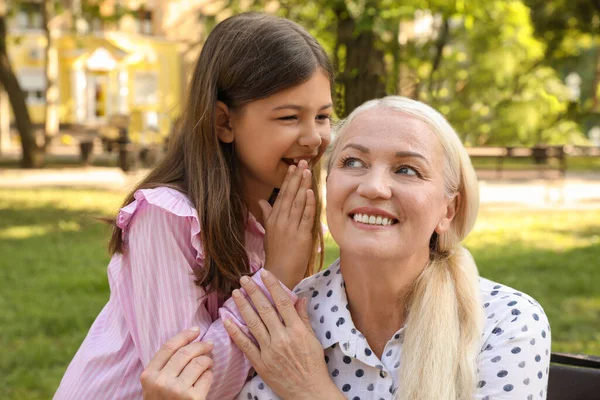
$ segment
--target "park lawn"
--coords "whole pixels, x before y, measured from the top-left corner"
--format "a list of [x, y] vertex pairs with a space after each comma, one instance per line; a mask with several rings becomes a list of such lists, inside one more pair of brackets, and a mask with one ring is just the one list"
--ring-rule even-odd
[[[0, 354], [0, 399], [50, 399], [68, 363], [80, 344], [94, 319], [108, 299], [108, 288], [106, 276], [108, 227], [93, 220], [93, 216], [112, 215], [119, 205], [124, 193], [102, 191], [63, 189], [13, 190], [0, 189], [0, 343], [3, 350]], [[466, 242], [474, 255], [482, 275], [528, 293], [541, 302], [551, 320], [554, 351], [581, 352], [600, 355], [600, 285], [600, 212], [596, 210], [561, 211], [554, 210], [530, 211], [519, 209], [490, 210], [484, 208], [474, 231]], [[337, 247], [329, 238], [326, 245], [326, 266], [337, 257]]]

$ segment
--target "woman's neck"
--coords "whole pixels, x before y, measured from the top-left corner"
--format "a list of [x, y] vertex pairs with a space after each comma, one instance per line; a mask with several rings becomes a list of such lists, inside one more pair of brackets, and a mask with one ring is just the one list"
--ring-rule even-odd
[[381, 260], [354, 254], [346, 254], [342, 252], [340, 256], [340, 264], [345, 283], [348, 301], [353, 321], [358, 330], [365, 336], [372, 350], [380, 357], [388, 340], [404, 325], [407, 315], [407, 304], [413, 284], [426, 265], [427, 259], [415, 256], [405, 260]]

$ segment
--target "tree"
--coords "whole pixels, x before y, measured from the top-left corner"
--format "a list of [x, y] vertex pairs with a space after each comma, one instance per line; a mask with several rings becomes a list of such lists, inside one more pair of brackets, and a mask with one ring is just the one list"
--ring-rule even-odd
[[32, 129], [32, 125], [25, 99], [25, 95], [14, 72], [12, 65], [8, 56], [6, 43], [7, 31], [7, 27], [6, 23], [7, 15], [6, 2], [3, 0], [0, 3], [0, 82], [6, 91], [14, 114], [16, 126], [21, 138], [22, 153], [21, 164], [22, 168], [30, 168], [39, 167], [42, 163], [43, 159], [41, 150], [36, 143]]
[[539, 0], [523, 0], [531, 9], [531, 16], [536, 36], [545, 40], [548, 44], [545, 55], [544, 63], [554, 68], [564, 76], [576, 71], [582, 78], [581, 92], [578, 104], [574, 104], [570, 111], [562, 114], [559, 119], [572, 118], [583, 124], [587, 120], [595, 120], [596, 125], [600, 120], [600, 0], [557, 0], [550, 2]]

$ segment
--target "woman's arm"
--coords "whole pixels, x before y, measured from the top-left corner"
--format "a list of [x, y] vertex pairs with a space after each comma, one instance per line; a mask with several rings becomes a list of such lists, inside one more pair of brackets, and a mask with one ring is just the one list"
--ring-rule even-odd
[[199, 328], [194, 328], [182, 332], [169, 340], [163, 346], [150, 361], [146, 369], [141, 376], [144, 400], [174, 400], [178, 399], [197, 400], [205, 400], [211, 385], [213, 377], [210, 367], [212, 367], [212, 359], [206, 355], [214, 348], [210, 342], [192, 342], [199, 334]]
[[346, 399], [330, 378], [324, 359], [324, 352], [312, 329], [306, 309], [306, 300], [302, 299], [294, 304], [293, 300], [273, 275], [266, 271], [261, 271], [261, 277], [273, 300], [274, 308], [253, 280], [242, 280], [242, 284], [252, 303], [238, 290], [234, 292], [233, 297], [244, 320], [261, 348], [257, 347], [237, 325], [228, 320], [225, 321], [225, 326], [233, 340], [250, 361], [255, 370], [279, 397], [294, 399]]

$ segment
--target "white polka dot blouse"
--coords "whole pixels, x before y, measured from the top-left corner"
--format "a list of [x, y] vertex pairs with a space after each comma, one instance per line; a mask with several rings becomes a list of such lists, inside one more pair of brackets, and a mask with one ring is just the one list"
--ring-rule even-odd
[[[474, 400], [545, 399], [548, 378], [550, 355], [550, 329], [547, 317], [539, 303], [529, 296], [512, 288], [481, 278], [480, 285], [485, 322], [478, 362], [478, 376]], [[304, 280], [293, 290], [297, 295], [309, 299], [308, 309], [313, 329], [324, 349], [327, 366], [332, 380], [348, 399], [359, 400], [393, 399], [396, 392], [402, 389], [398, 383], [399, 369], [402, 361], [403, 327], [388, 340], [380, 360], [374, 353], [365, 338], [354, 326], [348, 307], [343, 278], [337, 260], [326, 270]], [[255, 376], [244, 385], [237, 399], [252, 400], [272, 400], [279, 399], [259, 376]]]

